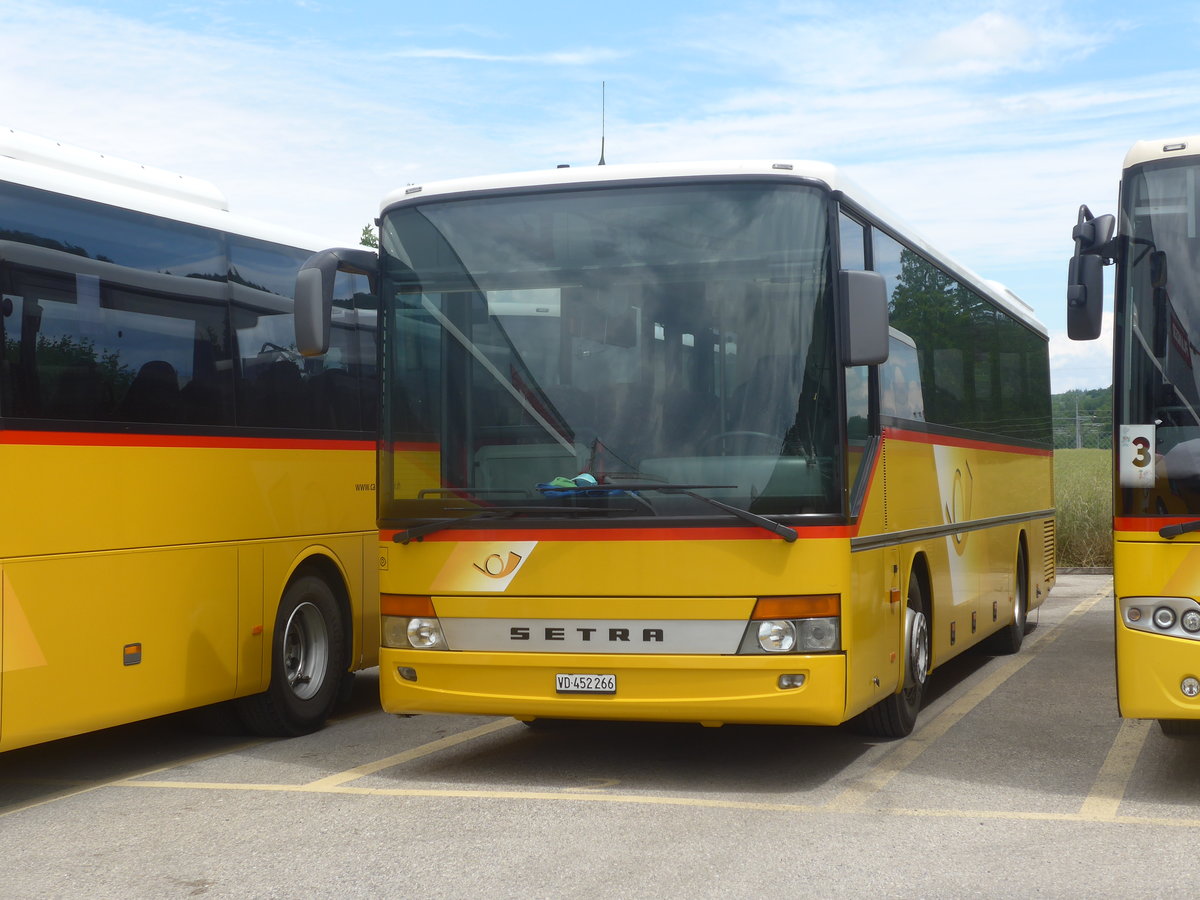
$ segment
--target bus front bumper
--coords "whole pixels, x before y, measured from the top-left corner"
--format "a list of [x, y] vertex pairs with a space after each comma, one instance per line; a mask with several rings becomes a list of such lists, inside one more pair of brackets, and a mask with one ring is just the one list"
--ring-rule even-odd
[[[750, 656], [626, 655], [384, 650], [380, 651], [380, 690], [383, 709], [392, 714], [443, 713], [513, 716], [520, 719], [551, 718], [677, 722], [818, 725], [836, 725], [845, 720], [846, 665], [843, 654]], [[603, 694], [558, 693], [556, 675], [615, 675], [615, 692]], [[799, 686], [780, 687], [782, 681]]]
[[1185, 679], [1200, 679], [1200, 642], [1136, 631], [1125, 626], [1118, 617], [1116, 625], [1116, 650], [1118, 662], [1118, 701], [1121, 715], [1126, 718], [1161, 719], [1200, 719], [1200, 696], [1187, 697], [1181, 688]]

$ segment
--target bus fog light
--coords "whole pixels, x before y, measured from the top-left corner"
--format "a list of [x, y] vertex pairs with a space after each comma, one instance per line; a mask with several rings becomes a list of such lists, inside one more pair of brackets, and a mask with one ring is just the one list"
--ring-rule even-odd
[[415, 649], [441, 649], [445, 643], [439, 620], [435, 618], [425, 618], [417, 617], [409, 620], [406, 630], [406, 634], [409, 645]]
[[787, 620], [762, 621], [758, 628], [758, 644], [764, 651], [773, 652], [788, 652], [795, 649], [797, 641], [797, 632], [795, 623]]
[[1176, 619], [1176, 615], [1174, 610], [1165, 606], [1161, 606], [1154, 610], [1153, 619], [1155, 626], [1162, 630], [1169, 630], [1175, 625]]
[[1200, 611], [1192, 609], [1184, 612], [1180, 618], [1180, 623], [1183, 629], [1188, 632], [1193, 634], [1200, 633]]
[[838, 649], [840, 637], [839, 632], [839, 620], [835, 616], [818, 618], [804, 619], [799, 621], [798, 649], [803, 652], [828, 652]]
[[414, 668], [405, 666], [401, 666], [397, 668], [397, 674], [404, 680], [412, 682], [418, 682], [417, 674]]
[[1190, 676], [1183, 679], [1180, 688], [1183, 695], [1189, 698], [1194, 698], [1200, 695], [1200, 680]]
[[798, 688], [803, 686], [806, 680], [806, 675], [799, 673], [794, 674], [783, 674], [778, 677], [778, 685], [780, 689], [785, 690]]

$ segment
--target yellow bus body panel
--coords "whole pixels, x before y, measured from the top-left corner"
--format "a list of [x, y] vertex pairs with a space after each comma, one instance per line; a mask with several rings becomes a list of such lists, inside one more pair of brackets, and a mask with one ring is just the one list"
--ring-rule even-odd
[[[847, 720], [902, 688], [905, 599], [918, 557], [929, 570], [933, 659], [935, 667], [1012, 622], [1019, 548], [1025, 544], [1029, 573], [1029, 609], [1040, 606], [1054, 582], [1054, 533], [1051, 454], [889, 429], [866, 477], [869, 485], [856, 525], [801, 530], [794, 544], [749, 526], [656, 530], [651, 519], [639, 530], [592, 528], [525, 530], [514, 524], [506, 529], [441, 532], [402, 546], [380, 535], [381, 591], [430, 597], [440, 619], [546, 620], [550, 622], [736, 620], [747, 626], [757, 597], [833, 594], [840, 596], [841, 651], [825, 654], [692, 654], [546, 652], [380, 649], [381, 700], [392, 713], [443, 712], [548, 717], [763, 723], [832, 724]], [[558, 695], [554, 686], [556, 673], [616, 674], [618, 695]], [[803, 688], [781, 690], [777, 680], [783, 674], [805, 674]], [[415, 682], [398, 674], [402, 667], [416, 672]]]
[[1200, 601], [1200, 544], [1195, 536], [1184, 535], [1171, 542], [1160, 538], [1156, 533], [1117, 532], [1114, 560], [1114, 615], [1117, 686], [1120, 715], [1127, 718], [1200, 719], [1200, 698], [1185, 698], [1179, 686], [1185, 677], [1200, 677], [1200, 641], [1138, 631], [1130, 628], [1120, 619], [1119, 602], [1122, 597], [1143, 596], [1185, 597]]
[[302, 442], [281, 449], [277, 442], [225, 440], [223, 445], [193, 446], [204, 439], [71, 434], [44, 436], [10, 432], [0, 438], [0, 452], [7, 471], [30, 476], [10, 479], [0, 537], [0, 751], [259, 692], [268, 686], [275, 613], [288, 579], [305, 560], [323, 556], [338, 569], [351, 599], [351, 669], [373, 666], [378, 660], [378, 533], [374, 528], [373, 447], [369, 444]]
[[918, 554], [928, 561], [934, 605], [931, 626], [933, 666], [939, 665], [1012, 622], [1018, 548], [1024, 533], [1030, 580], [1028, 610], [1034, 610], [1044, 602], [1055, 580], [1053, 506], [1053, 458], [1049, 452], [1028, 453], [978, 446], [972, 443], [931, 445], [921, 440], [887, 439], [884, 462], [886, 491], [873, 493], [874, 512], [886, 532], [905, 532], [933, 525], [1013, 520], [931, 539], [917, 537], [899, 545], [899, 570], [909, 572]]

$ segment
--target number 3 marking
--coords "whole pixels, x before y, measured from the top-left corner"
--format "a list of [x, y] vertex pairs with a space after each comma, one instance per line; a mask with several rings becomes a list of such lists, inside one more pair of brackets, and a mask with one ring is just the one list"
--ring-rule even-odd
[[1144, 437], [1133, 438], [1131, 442], [1136, 451], [1136, 455], [1132, 460], [1133, 465], [1143, 468], [1150, 464], [1149, 441]]

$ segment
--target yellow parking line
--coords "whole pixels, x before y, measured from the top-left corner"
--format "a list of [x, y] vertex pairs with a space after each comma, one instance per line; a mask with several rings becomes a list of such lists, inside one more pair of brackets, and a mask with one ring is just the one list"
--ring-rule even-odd
[[234, 746], [201, 753], [177, 760], [166, 766], [152, 766], [131, 774], [124, 774], [108, 778], [87, 782], [76, 782], [75, 786], [27, 802], [14, 804], [0, 809], [0, 818], [19, 812], [90, 792], [106, 787], [124, 783], [130, 780], [211, 759], [227, 754], [254, 747], [264, 743], [264, 739], [254, 739]]
[[1147, 721], [1126, 719], [1123, 723], [1089, 794], [1081, 806], [1080, 816], [1091, 821], [1112, 821], [1116, 819], [1119, 807], [1150, 729]]
[[304, 785], [304, 789], [315, 790], [339, 786], [351, 781], [374, 774], [382, 770], [408, 762], [457, 745], [519, 724], [516, 720], [508, 718], [499, 720], [431, 742], [389, 757], [322, 778]]
[[1099, 601], [1113, 592], [1107, 587], [1080, 602], [1058, 625], [1038, 639], [1030, 641], [1026, 652], [1010, 658], [988, 677], [907, 738], [893, 746], [873, 768], [855, 781], [824, 807], [830, 811], [846, 812], [861, 809], [870, 797], [880, 791], [972, 710], [1058, 638], [1069, 624], [1087, 612]]
[[[571, 791], [538, 791], [467, 789], [374, 788], [346, 786], [330, 786], [314, 789], [307, 785], [156, 781], [131, 781], [120, 783], [121, 787], [182, 790], [299, 793], [370, 797], [488, 800], [563, 801], [578, 803], [601, 803], [652, 806], [723, 809], [739, 811], [815, 814], [828, 813], [842, 814], [842, 810], [832, 811], [823, 806], [767, 801], [745, 801], [643, 794], [582, 793]], [[1104, 824], [1145, 825], [1200, 829], [1200, 819], [1128, 816], [1097, 820], [1078, 813], [1010, 810], [881, 808], [870, 814], [915, 818], [1065, 822], [1098, 822]]]

